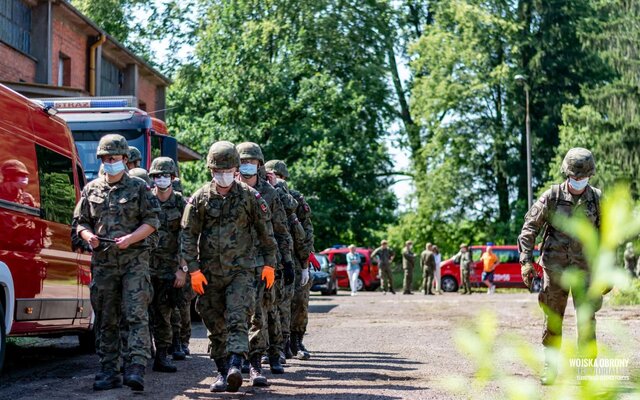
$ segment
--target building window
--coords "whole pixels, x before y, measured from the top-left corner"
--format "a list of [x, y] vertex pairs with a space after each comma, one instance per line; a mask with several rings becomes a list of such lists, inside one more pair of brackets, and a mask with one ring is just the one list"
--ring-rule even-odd
[[58, 86], [71, 86], [70, 77], [71, 79], [71, 59], [63, 53], [59, 53], [58, 72]]
[[104, 58], [103, 57], [101, 68], [101, 81], [100, 96], [116, 96], [120, 95], [120, 90], [122, 86], [123, 80], [123, 73], [115, 64]]
[[20, 0], [0, 0], [0, 40], [21, 51], [28, 54], [30, 53], [31, 25], [31, 9], [24, 3]]
[[73, 168], [71, 159], [53, 151], [36, 144], [36, 153], [38, 165], [38, 171], [40, 183], [40, 192], [42, 217], [47, 220], [64, 224], [71, 224], [75, 205], [75, 192]]

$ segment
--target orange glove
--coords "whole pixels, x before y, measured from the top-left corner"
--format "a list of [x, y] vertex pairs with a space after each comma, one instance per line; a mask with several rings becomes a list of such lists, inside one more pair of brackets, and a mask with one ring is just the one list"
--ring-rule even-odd
[[208, 282], [205, 277], [199, 269], [198, 271], [190, 273], [191, 279], [191, 284], [193, 289], [197, 294], [202, 295], [204, 294], [204, 286], [208, 284]]
[[273, 286], [275, 279], [275, 269], [271, 266], [266, 265], [263, 267], [262, 274], [262, 280], [267, 282], [266, 283], [266, 288], [269, 289]]

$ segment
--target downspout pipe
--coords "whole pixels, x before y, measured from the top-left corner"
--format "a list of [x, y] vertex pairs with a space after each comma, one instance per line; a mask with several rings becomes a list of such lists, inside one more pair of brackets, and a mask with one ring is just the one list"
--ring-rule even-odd
[[106, 35], [100, 34], [96, 42], [90, 46], [90, 54], [89, 58], [90, 58], [89, 88], [90, 96], [96, 96], [96, 82], [97, 78], [96, 73], [96, 49], [106, 42]]

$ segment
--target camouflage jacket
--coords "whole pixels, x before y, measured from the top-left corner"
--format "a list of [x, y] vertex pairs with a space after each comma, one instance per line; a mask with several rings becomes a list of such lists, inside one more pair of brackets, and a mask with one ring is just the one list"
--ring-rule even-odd
[[552, 220], [555, 213], [561, 214], [568, 217], [582, 212], [597, 228], [600, 224], [600, 191], [588, 185], [584, 192], [574, 200], [574, 196], [568, 190], [568, 184], [566, 181], [560, 185], [548, 190], [538, 199], [525, 216], [525, 221], [518, 239], [521, 263], [531, 262], [537, 234], [544, 230], [542, 252], [540, 264], [547, 269], [557, 270], [572, 266], [586, 269], [588, 266], [582, 250], [582, 246], [580, 242], [566, 234], [556, 227]]
[[402, 254], [403, 258], [403, 269], [406, 270], [413, 270], [415, 266], [415, 254], [406, 247], [405, 247]]
[[311, 219], [312, 214], [311, 209], [301, 193], [292, 189], [290, 193], [297, 202], [298, 206], [296, 210], [296, 214], [305, 232], [305, 237], [304, 246], [301, 248], [296, 250], [297, 255], [304, 267], [304, 265], [307, 261], [309, 254], [314, 251], [314, 231]]
[[431, 270], [435, 270], [436, 265], [434, 253], [428, 250], [426, 250], [421, 253], [421, 265], [423, 268], [427, 268]]
[[307, 238], [307, 234], [297, 215], [299, 204], [292, 195], [284, 181], [280, 181], [275, 186], [285, 207], [285, 212], [286, 212], [289, 225], [289, 231], [291, 235], [293, 245], [291, 249], [292, 254], [295, 261], [295, 266], [299, 269], [301, 269], [303, 265], [300, 260], [306, 261], [311, 250]]
[[[125, 173], [121, 180], [111, 185], [107, 183], [106, 178], [102, 176], [88, 183], [83, 190], [74, 212], [74, 219], [77, 223], [79, 232], [86, 229], [101, 237], [114, 239], [132, 233], [142, 225], [146, 224], [157, 230], [161, 224], [158, 218], [160, 206], [158, 201], [144, 181], [130, 177]], [[130, 247], [146, 247], [150, 246], [149, 237], [141, 242], [135, 243]]]
[[271, 213], [268, 205], [258, 192], [244, 183], [234, 182], [226, 197], [218, 194], [215, 183], [211, 182], [204, 185], [188, 200], [182, 217], [181, 246], [182, 255], [191, 272], [201, 269], [220, 275], [230, 271], [246, 268], [255, 268], [255, 255], [262, 256], [266, 265], [275, 265], [277, 248], [270, 223]]
[[469, 271], [472, 265], [473, 265], [471, 257], [471, 253], [469, 251], [465, 252], [464, 253], [460, 251], [454, 257], [454, 262], [460, 265], [461, 270], [464, 270]]
[[394, 253], [390, 248], [384, 248], [380, 246], [373, 251], [370, 256], [372, 259], [378, 256], [380, 260], [379, 263], [380, 267], [386, 267], [390, 266], [391, 262], [391, 258], [393, 257]]
[[[258, 178], [258, 181], [254, 189], [258, 191], [269, 206], [271, 213], [271, 222], [275, 239], [278, 245], [279, 260], [282, 262], [277, 265], [281, 267], [282, 263], [292, 261], [291, 253], [292, 239], [291, 234], [289, 233], [286, 213], [277, 190], [274, 188], [265, 180]], [[256, 257], [256, 264], [259, 266], [265, 265], [264, 260], [260, 257]]]
[[181, 220], [185, 205], [185, 201], [182, 195], [178, 192], [173, 191], [169, 198], [163, 202], [159, 200], [161, 210], [159, 214], [160, 226], [158, 230], [158, 245], [156, 250], [152, 254], [152, 258], [151, 269], [154, 274], [167, 277], [172, 276], [177, 270], [179, 263], [180, 250], [179, 239], [181, 227]]

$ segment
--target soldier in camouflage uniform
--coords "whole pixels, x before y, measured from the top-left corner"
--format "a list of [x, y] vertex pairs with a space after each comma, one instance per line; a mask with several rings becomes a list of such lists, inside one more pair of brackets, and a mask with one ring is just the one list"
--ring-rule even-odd
[[434, 295], [432, 289], [436, 264], [435, 257], [431, 243], [427, 243], [425, 250], [421, 254], [421, 266], [423, 273], [423, 290], [425, 295]]
[[153, 182], [150, 178], [148, 173], [144, 168], [136, 167], [137, 168], [129, 169], [128, 173], [130, 177], [136, 177], [143, 180], [147, 185], [152, 186], [153, 186]]
[[[600, 190], [587, 184], [588, 180], [595, 172], [595, 164], [593, 156], [589, 150], [582, 148], [572, 148], [567, 153], [562, 164], [562, 172], [568, 179], [560, 185], [554, 185], [538, 199], [525, 216], [525, 221], [518, 242], [520, 254], [521, 270], [524, 283], [530, 287], [534, 275], [533, 260], [533, 252], [536, 238], [539, 232], [543, 231], [540, 262], [544, 272], [543, 290], [539, 293], [539, 302], [545, 314], [544, 329], [542, 340], [545, 351], [545, 366], [542, 376], [542, 384], [553, 384], [557, 373], [556, 355], [560, 347], [562, 338], [562, 322], [570, 289], [572, 294], [574, 306], [591, 311], [578, 313], [578, 345], [583, 356], [595, 358], [597, 352], [595, 340], [595, 313], [602, 306], [602, 298], [591, 301], [586, 295], [586, 290], [589, 284], [589, 269], [580, 241], [566, 234], [554, 225], [553, 214], [560, 214], [566, 216], [582, 214], [598, 229], [600, 224]], [[569, 288], [562, 285], [561, 280], [564, 271], [573, 267], [583, 270], [585, 278], [582, 282]]]
[[213, 175], [213, 181], [200, 188], [187, 202], [182, 221], [181, 241], [183, 258], [188, 266], [194, 291], [201, 296], [196, 307], [210, 333], [211, 356], [215, 361], [219, 375], [211, 387], [211, 391], [218, 392], [225, 391], [236, 392], [242, 384], [241, 370], [243, 358], [249, 350], [248, 335], [248, 320], [255, 298], [255, 257], [262, 257], [263, 266], [262, 280], [271, 280], [268, 271], [275, 264], [277, 247], [270, 224], [271, 215], [269, 206], [257, 191], [245, 184], [234, 180], [240, 162], [238, 152], [232, 143], [224, 141], [212, 144], [207, 157], [207, 164]]
[[634, 250], [633, 243], [627, 242], [624, 254], [624, 263], [625, 267], [629, 272], [632, 277], [635, 277], [635, 270], [637, 261], [637, 257]]
[[[284, 278], [289, 282], [293, 281], [294, 272], [290, 249], [292, 242], [291, 236], [288, 230], [286, 214], [276, 189], [271, 186], [267, 181], [258, 175], [258, 171], [264, 164], [264, 159], [260, 146], [251, 142], [238, 144], [237, 149], [241, 160], [239, 179], [258, 191], [269, 206], [272, 216], [271, 221], [276, 241], [278, 245], [278, 266], [275, 272], [276, 276], [280, 281]], [[277, 310], [274, 287], [268, 288], [261, 282], [257, 288], [257, 295], [249, 333], [250, 343], [249, 359], [250, 363], [250, 380], [253, 386], [266, 386], [268, 383], [261, 370], [261, 356], [266, 354], [269, 347], [273, 345], [269, 360], [272, 373], [281, 374], [285, 372], [280, 362], [279, 349], [283, 348], [280, 320]], [[260, 273], [264, 264], [263, 259], [256, 257], [256, 272]]]
[[412, 252], [413, 241], [407, 241], [403, 250], [403, 267], [404, 273], [403, 290], [403, 294], [408, 295], [412, 294], [413, 284], [413, 274], [415, 266], [415, 253]]
[[295, 290], [295, 277], [302, 274], [299, 268], [298, 256], [309, 251], [305, 231], [297, 216], [298, 203], [290, 193], [285, 180], [289, 177], [288, 169], [283, 161], [277, 160], [270, 160], [265, 164], [265, 168], [269, 181], [276, 189], [284, 206], [287, 218], [289, 231], [293, 242], [289, 249], [296, 268], [296, 272], [293, 279], [287, 279], [276, 282], [276, 302], [278, 305], [278, 311], [281, 322], [281, 326], [283, 341], [283, 348], [275, 348], [270, 344], [269, 354], [273, 356], [277, 350], [280, 354], [280, 361], [282, 364], [286, 363], [286, 359], [294, 358], [291, 348], [291, 323], [292, 301]]
[[469, 252], [466, 244], [460, 244], [460, 250], [454, 257], [454, 262], [460, 266], [461, 278], [461, 282], [460, 289], [462, 289], [461, 294], [472, 294], [470, 283], [470, 275], [473, 264], [470, 251]]
[[375, 249], [371, 254], [370, 258], [372, 259], [378, 256], [379, 258], [379, 262], [378, 266], [380, 271], [381, 279], [381, 284], [384, 295], [389, 290], [392, 294], [396, 294], [393, 288], [393, 280], [391, 268], [391, 263], [394, 257], [394, 253], [392, 249], [388, 248], [388, 243], [385, 239], [381, 241], [381, 246]]
[[130, 170], [137, 168], [140, 168], [141, 164], [141, 153], [136, 147], [130, 146], [129, 149], [127, 165], [127, 169]]
[[[147, 237], [159, 227], [159, 203], [145, 183], [137, 179], [130, 178], [124, 170], [129, 152], [126, 139], [119, 135], [110, 134], [103, 137], [98, 144], [97, 155], [103, 162], [105, 175], [94, 180], [86, 185], [74, 213], [78, 235], [94, 249], [92, 256], [92, 281], [90, 287], [90, 294], [93, 308], [99, 316], [97, 320], [98, 352], [101, 364], [101, 372], [95, 376], [94, 390], [104, 390], [120, 386], [119, 365], [119, 332], [120, 314], [124, 312], [129, 330], [125, 376], [124, 383], [137, 391], [143, 390], [145, 366], [149, 356], [150, 342], [148, 320], [148, 308], [151, 298], [149, 267], [149, 253]], [[112, 244], [101, 239], [110, 239]]]
[[173, 337], [171, 318], [173, 309], [178, 306], [182, 299], [182, 288], [185, 284], [187, 268], [184, 263], [180, 266], [180, 252], [179, 239], [181, 218], [185, 207], [185, 202], [181, 194], [173, 191], [171, 183], [176, 173], [176, 165], [170, 157], [160, 157], [153, 160], [150, 168], [149, 175], [155, 185], [153, 192], [159, 201], [161, 209], [159, 216], [160, 222], [158, 247], [153, 253], [151, 259], [151, 275], [154, 294], [151, 308], [153, 319], [153, 335], [156, 349], [153, 370], [161, 372], [176, 372], [176, 368], [167, 358], [168, 349], [172, 346], [181, 350], [180, 337]]

